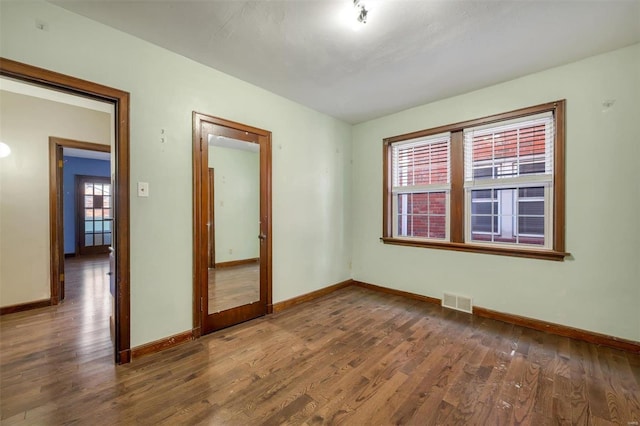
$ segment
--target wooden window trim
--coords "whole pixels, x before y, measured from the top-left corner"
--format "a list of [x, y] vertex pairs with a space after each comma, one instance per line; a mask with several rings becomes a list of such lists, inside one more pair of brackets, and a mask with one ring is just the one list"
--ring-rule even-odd
[[[386, 244], [449, 250], [519, 257], [559, 261], [570, 255], [565, 249], [565, 99], [543, 104], [457, 123], [386, 138], [383, 141], [383, 227], [381, 241]], [[538, 114], [544, 112], [553, 112], [555, 125], [553, 200], [553, 216], [552, 249], [546, 249], [481, 245], [464, 241], [465, 212], [464, 191], [464, 172], [463, 129]], [[391, 148], [393, 143], [436, 134], [451, 131], [451, 165], [450, 220], [450, 242], [441, 242], [392, 237], [392, 203]]]

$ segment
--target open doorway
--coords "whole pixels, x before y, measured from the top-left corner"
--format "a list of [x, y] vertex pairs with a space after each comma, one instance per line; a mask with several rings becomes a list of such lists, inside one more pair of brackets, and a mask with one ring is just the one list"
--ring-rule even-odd
[[[52, 280], [52, 294], [56, 291], [53, 286], [58, 286], [57, 292], [61, 301], [82, 306], [79, 312], [80, 321], [94, 330], [92, 338], [95, 345], [99, 346], [110, 338], [113, 343], [115, 334], [115, 290], [111, 283], [113, 262], [110, 262], [110, 251], [114, 233], [113, 195], [111, 173], [111, 146], [51, 137], [50, 155], [56, 156], [49, 163], [58, 165], [56, 173], [51, 173], [51, 178], [55, 179], [56, 195], [56, 209], [51, 210], [51, 223], [57, 223], [60, 228], [56, 234], [63, 240], [54, 242], [60, 248], [58, 252], [63, 254], [61, 261], [62, 280]], [[52, 246], [51, 253], [55, 255], [56, 251]], [[61, 215], [63, 220], [54, 220]]]
[[[112, 159], [114, 164], [113, 181], [113, 223], [111, 260], [112, 264], [111, 286], [114, 294], [114, 312], [113, 341], [115, 362], [127, 364], [130, 360], [130, 296], [129, 285], [130, 269], [129, 238], [129, 94], [123, 91], [6, 59], [0, 57], [0, 76], [38, 87], [111, 104], [113, 108], [114, 150]], [[57, 233], [63, 228], [52, 220], [50, 225], [52, 257], [56, 256], [57, 262], [51, 262], [51, 277], [65, 279], [60, 273], [64, 268], [64, 256], [63, 237]], [[55, 209], [57, 199], [54, 186], [55, 179], [50, 181], [49, 199], [51, 208]], [[55, 304], [59, 301], [60, 293], [56, 301], [52, 291], [50, 304]], [[50, 164], [50, 170], [57, 170], [57, 164]], [[61, 221], [63, 215], [58, 215], [54, 220]]]
[[[113, 194], [111, 178], [111, 145], [92, 143], [55, 137], [49, 137], [50, 171], [50, 211], [51, 247], [50, 251], [52, 271], [51, 276], [51, 285], [52, 305], [65, 299], [66, 283], [65, 262], [67, 258], [91, 254], [109, 254], [113, 241], [114, 223]], [[111, 320], [112, 338], [115, 322], [115, 292], [111, 291], [113, 310]], [[80, 263], [82, 259], [76, 259], [75, 264]], [[103, 258], [109, 263], [108, 255]]]

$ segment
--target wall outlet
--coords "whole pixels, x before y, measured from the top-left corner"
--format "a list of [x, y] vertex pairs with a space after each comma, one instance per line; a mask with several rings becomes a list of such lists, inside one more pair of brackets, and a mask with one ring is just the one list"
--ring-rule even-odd
[[149, 195], [149, 184], [146, 182], [138, 182], [137, 185], [137, 189], [138, 197], [148, 197]]

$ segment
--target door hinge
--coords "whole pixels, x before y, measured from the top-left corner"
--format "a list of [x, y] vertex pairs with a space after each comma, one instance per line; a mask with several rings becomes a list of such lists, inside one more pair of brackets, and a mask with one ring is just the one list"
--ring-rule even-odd
[[203, 150], [203, 140], [204, 139], [200, 138], [200, 152], [204, 151]]
[[202, 296], [201, 298], [200, 296], [200, 306], [201, 312], [204, 311], [203, 300]]
[[61, 159], [59, 160], [58, 161], [58, 166], [59, 168], [63, 168], [63, 160]]
[[64, 282], [64, 279], [65, 277], [63, 273], [61, 274], [60, 275], [60, 282]]

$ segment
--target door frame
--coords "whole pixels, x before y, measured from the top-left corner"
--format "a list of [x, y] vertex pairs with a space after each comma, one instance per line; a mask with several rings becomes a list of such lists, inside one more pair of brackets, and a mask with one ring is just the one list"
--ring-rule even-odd
[[130, 221], [129, 206], [130, 190], [129, 145], [130, 124], [129, 119], [129, 93], [124, 91], [30, 65], [0, 57], [0, 75], [28, 83], [78, 96], [85, 97], [113, 104], [115, 112], [115, 139], [114, 148], [115, 154], [112, 158], [115, 164], [114, 189], [114, 208], [115, 227], [114, 240], [116, 244], [115, 265], [115, 336], [115, 362], [122, 364], [130, 362], [131, 357], [130, 340]]
[[50, 279], [51, 305], [58, 305], [65, 297], [64, 247], [63, 202], [64, 195], [63, 188], [63, 148], [71, 148], [111, 153], [111, 146], [56, 137], [49, 137], [49, 206], [50, 228]]
[[261, 212], [265, 212], [265, 216], [260, 218], [262, 223], [261, 231], [266, 234], [263, 242], [266, 246], [265, 264], [260, 266], [266, 268], [266, 314], [273, 313], [272, 294], [272, 237], [271, 166], [271, 132], [250, 126], [194, 111], [192, 115], [193, 143], [193, 275], [193, 334], [196, 339], [203, 334], [204, 319], [207, 314], [204, 309], [202, 285], [208, 281], [208, 241], [209, 233], [207, 227], [209, 217], [207, 205], [203, 201], [209, 199], [208, 185], [203, 184], [209, 180], [209, 172], [203, 169], [203, 153], [207, 153], [208, 140], [204, 140], [202, 128], [205, 123], [226, 127], [236, 131], [252, 133], [264, 138], [264, 147], [261, 143], [260, 169], [261, 193]]
[[[208, 268], [215, 268], [215, 225], [215, 213], [214, 209], [210, 209], [208, 219], [208, 229], [209, 233], [208, 242]], [[209, 168], [208, 174], [209, 200], [215, 200], [215, 188], [214, 190], [215, 173], [213, 168]]]

